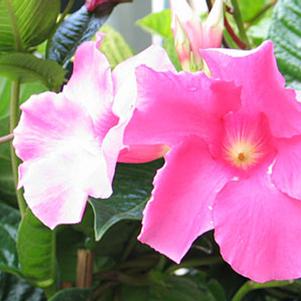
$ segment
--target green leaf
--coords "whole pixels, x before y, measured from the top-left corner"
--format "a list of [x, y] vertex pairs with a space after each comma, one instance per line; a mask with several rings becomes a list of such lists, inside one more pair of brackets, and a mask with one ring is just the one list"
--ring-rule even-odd
[[272, 17], [273, 7], [272, 7], [266, 11], [261, 17], [248, 28], [247, 33], [249, 38], [254, 46], [259, 46], [263, 41], [267, 39], [269, 30], [271, 25], [271, 21]]
[[122, 220], [140, 220], [142, 217], [142, 211], [150, 195], [152, 188], [152, 181], [157, 169], [162, 166], [162, 161], [161, 160], [150, 163], [136, 165], [124, 164], [118, 164], [116, 172], [113, 187], [114, 195], [106, 200], [100, 200], [92, 199], [90, 200], [95, 216], [95, 234], [96, 240], [100, 240], [106, 231], [116, 223]]
[[42, 289], [38, 289], [31, 286], [24, 280], [16, 276], [5, 273], [0, 272], [0, 300], [3, 301], [44, 301], [45, 299]]
[[241, 12], [243, 20], [243, 21], [248, 22], [252, 21], [261, 11], [265, 6], [271, 2], [270, 0], [239, 0], [239, 5]]
[[40, 59], [31, 54], [23, 53], [12, 53], [0, 55], [0, 75], [8, 78], [13, 80], [16, 79], [21, 79], [22, 82], [27, 82], [39, 80], [44, 84], [51, 90], [58, 91], [64, 81], [64, 77], [65, 73], [63, 69], [60, 65], [53, 61]]
[[19, 211], [13, 208], [2, 203], [0, 203], [0, 270], [7, 272], [18, 274], [19, 272], [17, 251], [16, 247], [17, 231], [20, 220], [20, 216]]
[[298, 0], [279, 0], [275, 8], [269, 33], [269, 37], [273, 40], [275, 47], [275, 52], [281, 73], [286, 77], [287, 84], [295, 88], [301, 88], [301, 17], [301, 2]]
[[89, 289], [71, 288], [69, 289], [65, 289], [56, 293], [53, 297], [48, 300], [50, 301], [87, 301], [90, 295], [91, 295], [91, 291]]
[[60, 0], [0, 0], [0, 52], [13, 50], [17, 51], [26, 50], [31, 47], [39, 44], [47, 38], [55, 25], [60, 9]]
[[17, 241], [17, 246], [22, 275], [39, 287], [45, 288], [51, 286], [55, 282], [56, 274], [56, 266], [55, 233], [40, 222], [32, 213], [28, 208], [20, 226]]
[[101, 50], [105, 55], [110, 63], [111, 67], [113, 68], [120, 63], [130, 57], [134, 55], [130, 47], [121, 35], [120, 33], [119, 33], [111, 27], [107, 25], [106, 25], [101, 28], [101, 32], [105, 33], [105, 36], [100, 48]]
[[175, 48], [174, 39], [172, 38], [167, 38], [163, 40], [163, 46], [167, 53], [171, 61], [175, 67], [178, 71], [182, 70], [182, 69], [177, 53]]
[[59, 27], [53, 37], [50, 46], [48, 53], [48, 58], [57, 62], [62, 65], [66, 65], [73, 55], [77, 47], [83, 42], [87, 40], [90, 40], [104, 23], [112, 11], [116, 3], [110, 2], [99, 6], [93, 13], [88, 12], [85, 6], [73, 14], [68, 17]]
[[167, 9], [160, 12], [150, 14], [139, 20], [137, 22], [138, 25], [145, 30], [151, 33], [151, 34], [155, 34], [159, 35], [164, 38], [172, 38], [173, 36], [171, 28], [171, 13], [169, 9]]

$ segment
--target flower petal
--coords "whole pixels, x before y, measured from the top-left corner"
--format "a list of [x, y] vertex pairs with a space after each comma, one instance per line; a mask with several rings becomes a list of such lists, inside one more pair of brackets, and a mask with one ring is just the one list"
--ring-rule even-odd
[[46, 225], [53, 228], [58, 224], [78, 222], [82, 214], [88, 195], [105, 198], [110, 196], [112, 192], [111, 183], [104, 155], [95, 133], [92, 120], [88, 113], [81, 105], [70, 101], [62, 94], [56, 94], [48, 92], [32, 97], [21, 107], [23, 112], [18, 126], [15, 130], [13, 143], [17, 154], [25, 162], [20, 169], [20, 186], [24, 186], [26, 200], [29, 206]]
[[294, 198], [301, 200], [301, 172], [300, 174], [301, 166], [301, 136], [297, 136], [289, 139], [277, 139], [277, 148], [278, 152], [277, 154], [275, 163], [273, 167], [272, 174], [272, 179], [277, 188], [283, 192]]
[[197, 138], [191, 138], [173, 149], [166, 155], [166, 162], [163, 168], [157, 174], [154, 181], [154, 188], [151, 199], [147, 205], [144, 212], [143, 225], [139, 240], [144, 243], [146, 243], [158, 251], [164, 254], [173, 260], [179, 262], [188, 250], [195, 239], [203, 233], [213, 228], [211, 213], [211, 206], [216, 195], [222, 188], [230, 177], [230, 173], [219, 164], [212, 159], [204, 142]]
[[[264, 112], [270, 120], [270, 126], [273, 135], [279, 137], [292, 137], [290, 136], [301, 134], [301, 104], [296, 101], [296, 96], [294, 90], [285, 88], [285, 82], [283, 77], [278, 70], [275, 58], [273, 52], [273, 46], [272, 42], [268, 41], [256, 49], [248, 51], [238, 50], [214, 49], [200, 50], [205, 59], [214, 77], [226, 80], [232, 80], [237, 84], [242, 86], [242, 107], [244, 111], [251, 112]], [[286, 123], [283, 127], [283, 120], [285, 117]]]
[[137, 67], [138, 95], [138, 101], [136, 109], [132, 118], [125, 132], [125, 144], [129, 145], [136, 144], [165, 144], [172, 145], [182, 141], [183, 137], [191, 135], [196, 135], [205, 139], [214, 136], [213, 134], [220, 130], [222, 116], [229, 111], [238, 109], [240, 102], [240, 90], [231, 83], [222, 82], [207, 78], [203, 73], [189, 73], [157, 72], [144, 66]]
[[128, 59], [116, 66], [113, 72], [113, 78], [115, 90], [115, 97], [113, 106], [113, 110], [115, 114], [119, 116], [123, 116], [127, 112], [132, 112], [135, 107], [137, 100], [137, 83], [135, 71], [138, 66], [143, 65], [147, 66], [157, 71], [176, 71], [168, 56], [164, 49], [155, 45], [153, 45], [136, 55]]
[[300, 252], [301, 244], [300, 238], [301, 226], [300, 220], [301, 214], [301, 203], [298, 201], [287, 196], [278, 191], [271, 181], [269, 175], [262, 171], [249, 178], [227, 184], [223, 190], [219, 193], [216, 199], [213, 210], [215, 233], [215, 238], [220, 247], [223, 258], [239, 273], [257, 282], [264, 282], [274, 280], [281, 280], [297, 278], [301, 277], [301, 256]]
[[97, 48], [99, 41], [95, 42], [85, 42], [79, 47], [75, 55], [73, 71], [71, 78], [64, 88], [63, 92], [69, 100], [71, 100], [80, 104], [86, 108], [93, 120], [100, 140], [105, 136], [109, 128], [110, 128], [117, 123], [118, 119], [112, 112], [113, 94], [113, 85], [112, 76], [109, 63], [104, 55]]

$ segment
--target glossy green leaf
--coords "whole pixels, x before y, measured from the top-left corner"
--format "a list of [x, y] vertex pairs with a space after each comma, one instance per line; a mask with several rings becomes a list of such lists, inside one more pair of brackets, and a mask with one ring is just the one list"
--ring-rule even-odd
[[31, 54], [23, 53], [11, 53], [0, 55], [0, 75], [8, 78], [13, 80], [16, 79], [21, 79], [21, 82], [40, 81], [51, 90], [55, 91], [59, 90], [64, 81], [64, 77], [65, 73], [63, 69], [60, 65], [53, 61], [40, 59]]
[[71, 288], [69, 289], [65, 289], [56, 293], [53, 297], [48, 300], [50, 301], [88, 301], [89, 296], [91, 295], [91, 291], [89, 289]]
[[40, 222], [32, 213], [28, 208], [20, 226], [17, 241], [17, 246], [21, 271], [25, 277], [36, 285], [43, 288], [51, 286], [55, 282], [56, 274], [56, 259], [55, 236], [55, 232], [51, 230]]
[[5, 51], [22, 51], [39, 44], [47, 38], [55, 25], [59, 13], [60, 5], [60, 0], [0, 0], [0, 52]]
[[15, 276], [6, 273], [0, 272], [0, 301], [45, 301], [45, 297], [42, 290], [35, 288], [28, 284], [25, 280]]
[[169, 9], [167, 9], [160, 12], [150, 14], [141, 19], [137, 21], [137, 24], [142, 28], [150, 33], [159, 35], [164, 38], [172, 38], [173, 36], [171, 28], [171, 14]]
[[157, 169], [162, 165], [162, 161], [160, 160], [151, 163], [135, 165], [125, 164], [119, 164], [116, 171], [113, 187], [114, 194], [108, 200], [100, 200], [92, 199], [90, 200], [95, 216], [95, 234], [96, 240], [100, 240], [106, 231], [116, 223], [122, 220], [140, 220], [142, 217], [142, 211], [150, 195], [152, 188], [152, 181]]
[[18, 274], [19, 273], [18, 258], [16, 246], [17, 233], [18, 227], [20, 220], [20, 216], [19, 211], [15, 209], [0, 202], [0, 270], [7, 272]]
[[93, 13], [88, 12], [85, 6], [73, 14], [68, 17], [59, 27], [53, 37], [51, 43], [48, 53], [48, 58], [49, 58], [63, 65], [67, 63], [73, 55], [77, 47], [83, 42], [87, 40], [90, 40], [104, 23], [112, 11], [116, 3], [110, 2], [99, 6]]
[[275, 8], [269, 33], [269, 37], [273, 40], [275, 47], [275, 52], [280, 70], [287, 80], [287, 84], [295, 88], [301, 88], [301, 16], [301, 2], [298, 0], [279, 0]]
[[111, 27], [107, 25], [106, 25], [101, 28], [101, 32], [105, 33], [105, 35], [102, 43], [100, 48], [101, 50], [105, 55], [110, 63], [111, 67], [113, 68], [120, 63], [130, 57], [134, 55], [130, 47], [121, 35], [121, 34]]

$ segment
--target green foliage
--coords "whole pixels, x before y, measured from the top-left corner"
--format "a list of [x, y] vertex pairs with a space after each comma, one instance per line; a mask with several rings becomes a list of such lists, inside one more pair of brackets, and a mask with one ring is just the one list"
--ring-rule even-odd
[[173, 36], [171, 28], [171, 13], [169, 9], [167, 9], [160, 12], [150, 14], [141, 19], [137, 21], [137, 24], [145, 30], [151, 33], [152, 34], [156, 34], [164, 38], [170, 38]]
[[39, 287], [45, 288], [54, 284], [56, 276], [56, 261], [55, 238], [55, 232], [51, 230], [41, 223], [32, 213], [28, 208], [26, 213], [20, 224], [17, 241], [17, 246], [21, 271], [26, 278]]
[[111, 27], [107, 25], [105, 25], [101, 28], [101, 32], [105, 34], [103, 41], [102, 41], [100, 49], [105, 55], [110, 63], [111, 67], [113, 68], [120, 63], [125, 60], [132, 56], [133, 56], [133, 51], [121, 35], [115, 30]]
[[273, 41], [275, 46], [275, 52], [280, 70], [287, 80], [287, 84], [295, 88], [301, 88], [301, 47], [301, 2], [297, 0], [279, 0], [275, 8], [270, 29], [269, 36]]
[[146, 31], [152, 34], [159, 35], [163, 40], [163, 45], [170, 59], [178, 71], [182, 69], [178, 58], [174, 44], [174, 40], [173, 35], [171, 28], [171, 13], [169, 9], [167, 9], [160, 12], [152, 13], [137, 21], [137, 24]]
[[89, 289], [71, 288], [69, 289], [67, 289], [60, 291], [51, 298], [50, 297], [49, 301], [87, 301], [89, 296], [90, 296], [91, 292]]
[[52, 31], [58, 17], [60, 6], [60, 0], [0, 0], [0, 52], [7, 51], [23, 51], [29, 49], [30, 47], [38, 45], [46, 39]]
[[106, 200], [100, 200], [92, 199], [90, 200], [95, 216], [95, 234], [96, 240], [100, 240], [106, 231], [116, 223], [122, 220], [140, 220], [142, 217], [142, 211], [149, 196], [152, 189], [152, 181], [157, 169], [162, 165], [162, 161], [156, 161], [151, 163], [135, 165], [125, 164], [119, 164], [116, 171], [113, 188], [114, 193], [113, 196]]
[[[13, 203], [15, 199], [15, 186], [12, 174], [10, 158], [10, 154], [9, 143], [0, 145], [0, 195], [3, 201], [7, 201]], [[8, 135], [9, 131], [9, 123], [8, 114], [11, 84], [10, 81], [4, 78], [0, 78], [0, 136]], [[21, 85], [20, 100], [20, 104], [27, 99], [33, 94], [42, 92], [46, 90], [45, 86], [38, 82], [33, 82]]]
[[16, 276], [0, 272], [0, 301], [46, 301], [42, 290], [35, 288], [31, 286], [24, 280]]
[[92, 13], [88, 12], [85, 6], [73, 14], [68, 17], [59, 27], [55, 33], [52, 39], [49, 49], [48, 54], [48, 58], [57, 62], [62, 65], [66, 65], [69, 61], [73, 55], [77, 47], [83, 42], [92, 38], [99, 29], [104, 23], [110, 14], [116, 4], [110, 2], [106, 4], [100, 6]]
[[51, 90], [58, 91], [63, 83], [65, 73], [63, 69], [60, 65], [53, 61], [40, 59], [31, 54], [25, 53], [11, 53], [7, 54], [0, 55], [0, 75], [8, 78], [14, 80], [19, 79], [23, 82], [27, 82], [39, 80], [40, 81]]
[[239, 0], [239, 6], [241, 11], [242, 17], [244, 22], [251, 22], [255, 19], [265, 6], [266, 5], [267, 5], [272, 1], [268, 0]]
[[[16, 246], [17, 232], [20, 219], [19, 211], [11, 207], [4, 204], [0, 203], [0, 270], [3, 271], [18, 274], [19, 272], [18, 262], [18, 258]], [[3, 276], [3, 274], [0, 275]]]

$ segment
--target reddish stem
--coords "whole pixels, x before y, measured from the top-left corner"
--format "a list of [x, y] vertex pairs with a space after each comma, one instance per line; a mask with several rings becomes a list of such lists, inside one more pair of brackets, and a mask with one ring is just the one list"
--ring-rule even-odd
[[227, 31], [239, 48], [245, 50], [243, 49], [247, 49], [247, 45], [242, 41], [240, 39], [236, 34], [232, 28], [225, 15], [224, 20], [224, 24]]

